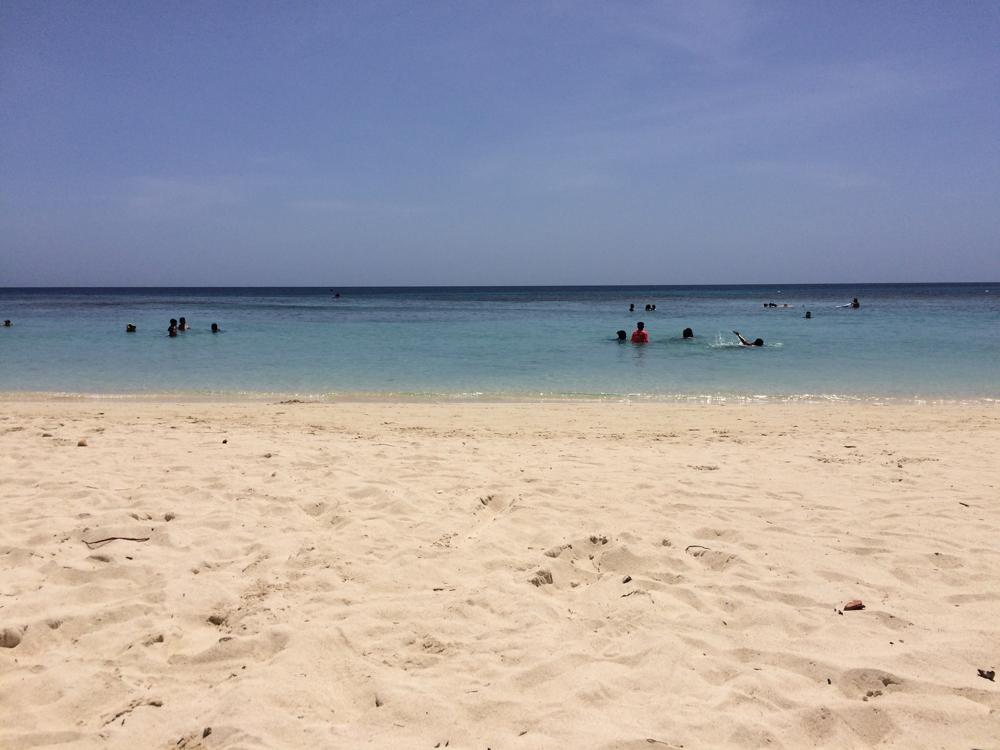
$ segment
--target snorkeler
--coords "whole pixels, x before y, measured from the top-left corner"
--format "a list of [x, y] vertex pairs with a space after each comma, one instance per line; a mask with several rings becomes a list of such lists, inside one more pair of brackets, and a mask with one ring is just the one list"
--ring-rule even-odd
[[763, 347], [764, 343], [763, 339], [757, 337], [753, 342], [749, 341], [742, 336], [738, 331], [733, 330], [733, 332], [739, 339], [741, 345], [745, 347]]
[[649, 343], [649, 338], [647, 330], [646, 332], [644, 322], [638, 321], [636, 330], [631, 334], [631, 343], [638, 344], [644, 344]]

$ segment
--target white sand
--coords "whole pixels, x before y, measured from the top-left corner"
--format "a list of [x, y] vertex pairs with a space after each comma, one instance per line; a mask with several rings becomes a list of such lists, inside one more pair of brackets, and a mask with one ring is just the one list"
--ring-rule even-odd
[[[0, 747], [133, 748], [482, 748], [1000, 747], [1000, 685], [977, 676], [977, 668], [1000, 669], [1000, 408], [991, 405], [686, 407], [671, 405], [219, 404], [7, 401], [0, 406], [0, 664]], [[855, 597], [867, 604], [865, 611], [837, 612]], [[115, 535], [149, 540], [83, 544]]]

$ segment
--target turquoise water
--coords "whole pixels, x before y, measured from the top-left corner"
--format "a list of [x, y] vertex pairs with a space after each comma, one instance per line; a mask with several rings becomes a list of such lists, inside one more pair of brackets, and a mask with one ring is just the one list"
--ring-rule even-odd
[[[1000, 398], [1000, 283], [975, 284], [676, 287], [575, 287], [342, 289], [339, 300], [327, 289], [0, 289], [0, 319], [11, 318], [14, 326], [0, 329], [0, 391], [111, 393], [285, 394], [311, 397], [363, 393], [487, 398], [509, 396], [791, 397]], [[637, 319], [645, 321], [652, 343], [638, 346], [613, 342], [616, 329], [632, 330]], [[172, 339], [165, 336], [169, 319], [184, 316], [195, 329]], [[761, 350], [737, 347], [733, 329], [767, 342]], [[695, 340], [680, 339], [684, 327], [694, 328]], [[859, 296], [861, 309], [838, 307]], [[139, 326], [135, 335], [123, 332], [128, 321]], [[219, 322], [224, 333], [210, 334], [210, 323]], [[770, 300], [790, 308], [763, 308]], [[642, 312], [646, 303], [657, 305], [656, 312]]]

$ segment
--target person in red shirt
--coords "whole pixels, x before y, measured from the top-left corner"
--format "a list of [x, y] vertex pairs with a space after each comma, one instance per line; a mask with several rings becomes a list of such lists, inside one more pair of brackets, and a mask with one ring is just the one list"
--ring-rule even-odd
[[648, 333], [645, 329], [644, 322], [637, 322], [637, 329], [631, 334], [631, 343], [644, 344], [649, 343], [649, 338]]

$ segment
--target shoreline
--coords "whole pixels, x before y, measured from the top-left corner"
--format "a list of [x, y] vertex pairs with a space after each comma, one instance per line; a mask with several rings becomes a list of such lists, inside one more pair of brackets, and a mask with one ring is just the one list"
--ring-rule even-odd
[[624, 394], [483, 392], [465, 393], [354, 391], [318, 393], [241, 391], [118, 392], [0, 391], [0, 403], [58, 402], [63, 403], [169, 403], [219, 404], [260, 403], [291, 404], [347, 404], [360, 403], [461, 405], [466, 404], [649, 404], [705, 406], [791, 405], [956, 406], [1000, 406], [1000, 396], [904, 396], [873, 394], [741, 394], [737, 393], [673, 394], [641, 393]]

